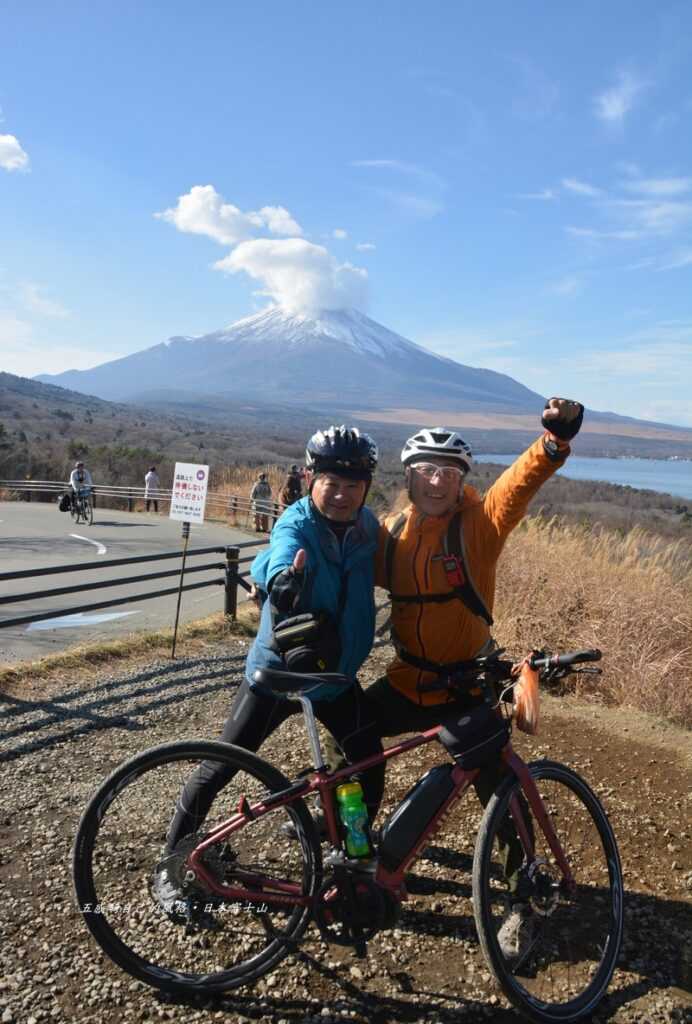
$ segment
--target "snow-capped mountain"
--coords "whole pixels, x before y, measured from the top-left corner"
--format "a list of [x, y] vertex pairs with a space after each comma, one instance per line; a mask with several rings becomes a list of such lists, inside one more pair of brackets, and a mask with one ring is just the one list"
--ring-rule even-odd
[[39, 380], [111, 400], [133, 400], [154, 393], [163, 398], [165, 392], [230, 394], [240, 397], [316, 406], [326, 403], [343, 408], [421, 407], [444, 400], [463, 402], [466, 408], [511, 411], [536, 410], [540, 396], [502, 373], [466, 366], [438, 355], [402, 337], [356, 310], [327, 310], [316, 315], [290, 314], [275, 306], [216, 332], [197, 337], [173, 337], [167, 342], [88, 370], [38, 376]]

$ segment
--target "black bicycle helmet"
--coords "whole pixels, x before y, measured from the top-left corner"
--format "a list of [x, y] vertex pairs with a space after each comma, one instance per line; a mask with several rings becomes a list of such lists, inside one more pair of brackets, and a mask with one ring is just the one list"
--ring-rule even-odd
[[306, 468], [316, 473], [325, 472], [332, 472], [348, 478], [370, 481], [377, 465], [378, 455], [377, 446], [371, 437], [354, 427], [338, 426], [333, 425], [324, 430], [317, 431], [308, 442], [306, 450]]

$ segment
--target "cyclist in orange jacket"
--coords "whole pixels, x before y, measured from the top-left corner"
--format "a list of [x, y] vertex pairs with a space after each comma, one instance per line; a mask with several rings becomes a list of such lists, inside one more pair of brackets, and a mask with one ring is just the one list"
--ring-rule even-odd
[[[376, 565], [376, 584], [390, 590], [392, 603], [392, 637], [396, 654], [385, 675], [365, 692], [376, 708], [382, 737], [429, 728], [455, 714], [465, 712], [478, 698], [461, 698], [449, 691], [427, 689], [478, 657], [488, 653], [495, 647], [490, 634], [497, 562], [508, 535], [524, 516], [529, 502], [543, 483], [563, 465], [584, 416], [581, 403], [554, 397], [547, 402], [541, 419], [545, 432], [494, 483], [483, 498], [464, 481], [473, 464], [470, 446], [454, 431], [440, 427], [420, 430], [407, 441], [401, 454], [410, 504], [401, 514], [388, 517], [381, 532]], [[530, 938], [532, 920], [529, 908], [521, 902], [520, 878], [523, 850], [513, 829], [505, 835], [505, 869], [511, 897], [508, 915], [498, 937], [506, 956], [517, 956]], [[500, 782], [500, 761], [484, 765], [475, 787], [484, 806]]]

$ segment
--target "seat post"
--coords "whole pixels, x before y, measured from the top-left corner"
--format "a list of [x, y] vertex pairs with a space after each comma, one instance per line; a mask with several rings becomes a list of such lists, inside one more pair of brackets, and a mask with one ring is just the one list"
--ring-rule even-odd
[[315, 770], [320, 770], [325, 767], [323, 755], [322, 751], [312, 703], [308, 698], [301, 694], [296, 694], [296, 698], [301, 704], [313, 758]]

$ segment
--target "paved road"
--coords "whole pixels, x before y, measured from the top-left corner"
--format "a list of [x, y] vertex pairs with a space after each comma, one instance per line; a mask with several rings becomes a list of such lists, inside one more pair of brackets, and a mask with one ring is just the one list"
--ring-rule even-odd
[[[0, 572], [73, 564], [85, 565], [104, 560], [181, 550], [181, 524], [159, 515], [96, 509], [94, 525], [75, 525], [69, 515], [59, 512], [54, 504], [11, 502], [0, 502]], [[173, 626], [176, 599], [174, 595], [67, 618], [71, 608], [139, 592], [176, 586], [176, 576], [161, 580], [71, 594], [60, 597], [27, 599], [20, 602], [0, 605], [0, 620], [54, 610], [55, 619], [0, 630], [0, 665], [33, 659], [83, 643], [109, 638], [136, 630]], [[0, 582], [0, 594], [40, 594], [42, 590], [94, 582], [108, 573], [121, 578], [177, 568], [179, 564], [175, 560], [139, 565]], [[223, 587], [215, 586], [182, 594], [181, 622], [199, 618], [223, 609]], [[258, 538], [215, 522], [192, 527], [189, 549], [218, 545], [228, 545]], [[191, 583], [223, 576], [221, 569], [191, 574], [186, 581]], [[224, 561], [222, 554], [189, 559], [188, 566]], [[252, 554], [254, 547], [242, 554]]]

